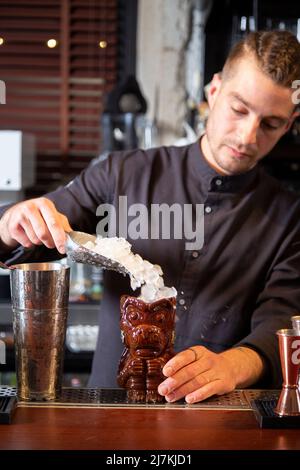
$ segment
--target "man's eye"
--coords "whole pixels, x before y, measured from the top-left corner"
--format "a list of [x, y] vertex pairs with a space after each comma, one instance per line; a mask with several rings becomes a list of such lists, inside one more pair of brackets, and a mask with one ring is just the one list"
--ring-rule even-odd
[[246, 114], [245, 111], [232, 107], [231, 106], [232, 111], [236, 114], [241, 115]]
[[262, 122], [262, 126], [269, 130], [276, 130], [280, 127], [278, 126], [274, 125], [276, 126], [269, 124], [271, 123], [266, 122]]

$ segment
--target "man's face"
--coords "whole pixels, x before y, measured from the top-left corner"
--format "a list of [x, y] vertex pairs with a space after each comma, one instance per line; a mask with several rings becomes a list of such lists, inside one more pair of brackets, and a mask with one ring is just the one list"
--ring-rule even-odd
[[289, 128], [295, 116], [293, 113], [294, 107], [291, 96], [293, 90], [277, 85], [259, 69], [253, 58], [242, 58], [235, 66], [232, 76], [222, 82], [221, 77], [215, 76], [211, 84], [208, 99], [210, 110], [210, 114], [207, 125], [206, 133], [201, 142], [202, 150], [206, 159], [220, 174], [231, 175], [242, 173], [249, 170], [272, 149], [279, 139]]

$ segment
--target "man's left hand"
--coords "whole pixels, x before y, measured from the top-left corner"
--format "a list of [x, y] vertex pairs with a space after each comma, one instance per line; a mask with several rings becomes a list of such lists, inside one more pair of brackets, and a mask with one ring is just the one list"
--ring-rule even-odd
[[163, 368], [163, 374], [168, 378], [158, 386], [158, 392], [165, 397], [168, 402], [174, 402], [185, 396], [186, 403], [193, 403], [201, 401], [213, 395], [220, 395], [233, 391], [237, 386], [246, 387], [258, 380], [262, 373], [263, 369], [263, 362], [259, 354], [255, 351], [246, 347], [241, 347], [225, 351], [221, 353], [215, 353], [202, 346], [193, 346], [193, 347], [183, 351], [174, 356]]

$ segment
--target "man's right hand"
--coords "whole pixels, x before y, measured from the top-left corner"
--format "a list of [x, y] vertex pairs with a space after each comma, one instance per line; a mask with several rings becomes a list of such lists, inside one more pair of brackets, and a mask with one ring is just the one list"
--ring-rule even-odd
[[65, 253], [66, 232], [72, 231], [66, 216], [56, 210], [55, 206], [52, 201], [44, 197], [40, 197], [22, 202], [15, 205], [10, 208], [5, 212], [0, 220], [0, 242], [9, 250], [13, 249], [19, 244], [27, 248], [29, 248], [35, 245], [40, 245], [44, 244], [47, 248], [56, 248], [61, 254]]

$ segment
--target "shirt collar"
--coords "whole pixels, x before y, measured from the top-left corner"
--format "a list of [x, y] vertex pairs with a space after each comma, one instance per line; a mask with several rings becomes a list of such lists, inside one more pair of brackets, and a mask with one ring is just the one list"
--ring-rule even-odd
[[[207, 191], [212, 191], [216, 189], [223, 192], [238, 192], [240, 191], [252, 183], [256, 178], [258, 174], [258, 166], [256, 166], [247, 172], [238, 175], [226, 176], [220, 175], [215, 169], [210, 166], [204, 157], [200, 145], [200, 140], [199, 140], [190, 146], [191, 157], [193, 163], [193, 167], [199, 176], [203, 185]], [[217, 182], [217, 180], [222, 182], [219, 187]]]

